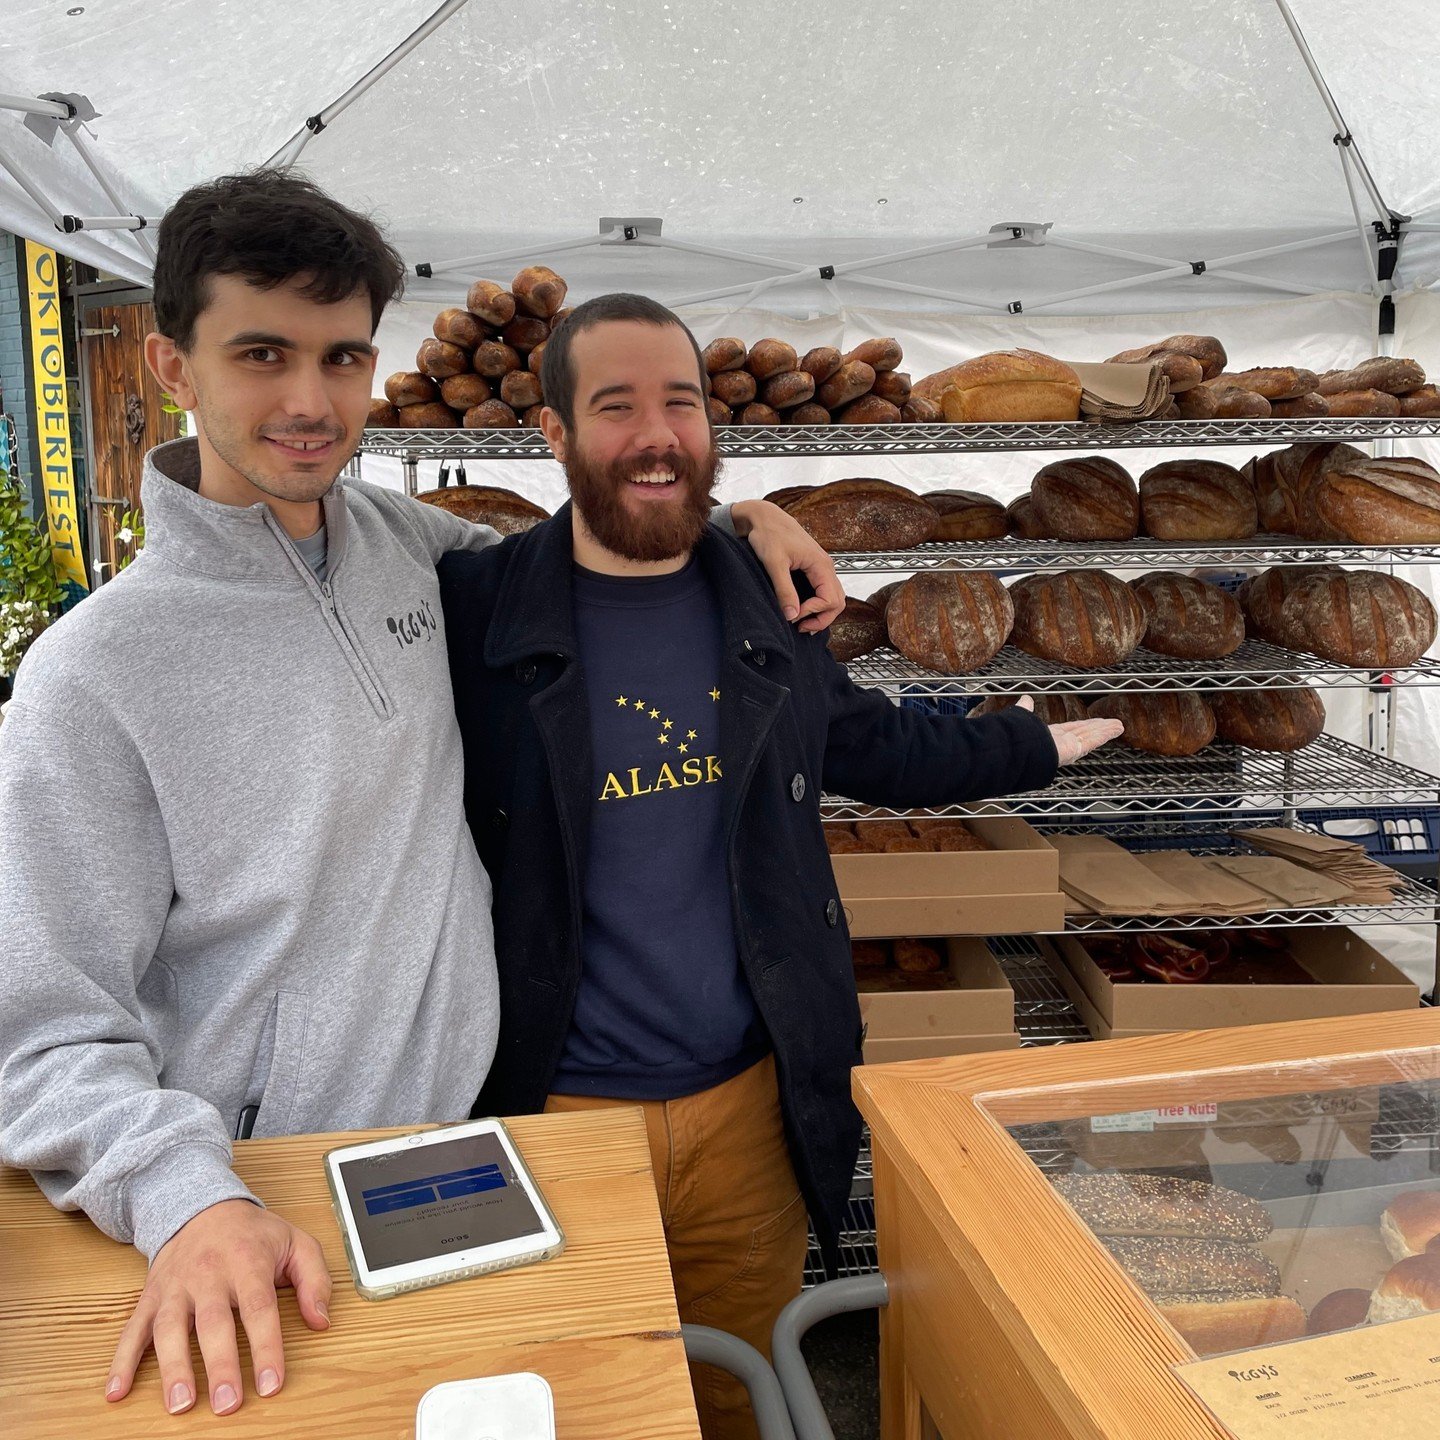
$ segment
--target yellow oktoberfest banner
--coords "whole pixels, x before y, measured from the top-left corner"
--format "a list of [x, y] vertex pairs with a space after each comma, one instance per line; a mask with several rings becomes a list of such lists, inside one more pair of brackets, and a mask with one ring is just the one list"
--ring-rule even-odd
[[60, 300], [59, 270], [54, 250], [27, 239], [25, 250], [38, 443], [51, 541], [57, 575], [62, 584], [72, 583], [87, 591], [88, 584], [81, 546], [72, 457]]

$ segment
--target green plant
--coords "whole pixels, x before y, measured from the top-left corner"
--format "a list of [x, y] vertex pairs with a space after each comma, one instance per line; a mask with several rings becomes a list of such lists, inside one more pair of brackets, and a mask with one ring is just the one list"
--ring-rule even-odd
[[33, 603], [48, 621], [57, 611], [63, 598], [63, 591], [56, 574], [50, 541], [43, 528], [30, 517], [19, 487], [13, 483], [8, 470], [0, 469], [0, 600], [27, 600]]
[[[122, 571], [131, 564], [145, 544], [145, 528], [143, 512], [138, 509], [131, 510], [127, 509], [121, 514], [115, 537], [117, 551], [121, 556], [116, 569]], [[128, 547], [128, 553], [124, 553], [122, 547]]]

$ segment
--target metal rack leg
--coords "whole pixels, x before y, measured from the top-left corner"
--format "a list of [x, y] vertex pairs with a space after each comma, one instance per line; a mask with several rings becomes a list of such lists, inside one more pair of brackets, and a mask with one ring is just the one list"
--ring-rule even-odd
[[685, 1324], [680, 1327], [687, 1357], [691, 1362], [714, 1365], [736, 1376], [746, 1386], [761, 1440], [797, 1440], [785, 1396], [775, 1372], [754, 1347], [730, 1333], [710, 1327]]
[[418, 492], [418, 456], [411, 451], [401, 458], [404, 492], [407, 496], [415, 496]]

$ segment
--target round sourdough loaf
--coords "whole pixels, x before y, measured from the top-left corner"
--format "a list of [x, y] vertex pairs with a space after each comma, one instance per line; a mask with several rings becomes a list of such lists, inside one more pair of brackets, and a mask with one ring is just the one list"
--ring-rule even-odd
[[1012, 536], [1025, 539], [1039, 539], [1052, 538], [1040, 520], [1030, 493], [1026, 492], [1009, 503], [1005, 509], [1007, 531]]
[[1264, 641], [1291, 649], [1308, 649], [1304, 636], [1285, 621], [1284, 605], [1291, 593], [1306, 581], [1316, 576], [1343, 573], [1337, 565], [1313, 565], [1308, 566], [1276, 566], [1246, 580], [1239, 589], [1237, 597], [1243, 611], [1248, 634]]
[[881, 609], [868, 601], [851, 597], [846, 599], [844, 609], [831, 625], [828, 646], [835, 659], [844, 663], [857, 658], [883, 646], [887, 640], [885, 616]]
[[1246, 463], [1241, 472], [1251, 483], [1256, 495], [1258, 526], [1261, 533], [1300, 534], [1304, 494], [1329, 469], [1346, 467], [1368, 459], [1363, 452], [1346, 443], [1294, 444], [1279, 451], [1266, 453]]
[[902, 655], [918, 664], [945, 674], [964, 674], [985, 665], [998, 653], [1008, 639], [1015, 615], [1010, 596], [1003, 585], [988, 573], [924, 572], [903, 583], [890, 598], [884, 614], [891, 643]]
[[1028, 653], [1063, 664], [1087, 668], [1114, 665], [1134, 651], [1144, 635], [1145, 621], [1140, 602], [1127, 584], [1102, 570], [1084, 569], [1050, 575], [1032, 575], [1016, 581], [1009, 590], [1015, 607], [1013, 642]]
[[1240, 471], [1219, 461], [1186, 459], [1164, 462], [1149, 469], [1141, 478], [1139, 489], [1141, 510], [1145, 532], [1157, 539], [1179, 541], [1200, 541], [1242, 539], [1256, 534], [1257, 518], [1255, 493]]
[[1214, 692], [1208, 698], [1215, 715], [1218, 736], [1226, 741], [1259, 750], [1288, 752], [1298, 750], [1318, 737], [1324, 728], [1325, 712], [1319, 694], [1310, 686], [1279, 690], [1242, 690]]
[[1032, 480], [1031, 495], [1038, 520], [1052, 538], [1074, 541], [1133, 539], [1138, 531], [1140, 516], [1139, 495], [1134, 480], [1121, 464], [1101, 455], [1059, 460], [1041, 468]]
[[947, 541], [977, 540], [1003, 538], [1007, 533], [1006, 510], [1000, 502], [977, 492], [957, 489], [927, 492], [922, 498], [934, 509], [939, 519], [933, 539]]
[[1303, 648], [1343, 666], [1359, 668], [1405, 667], [1414, 663], [1435, 642], [1437, 619], [1434, 607], [1420, 589], [1394, 576], [1377, 572], [1336, 570], [1332, 573], [1313, 576], [1291, 591], [1282, 608], [1282, 625], [1301, 638]]
[[1396, 457], [1380, 459], [1358, 459], [1348, 464], [1333, 465], [1307, 489], [1308, 513], [1314, 517], [1315, 529], [1363, 544], [1413, 543], [1433, 544], [1440, 540], [1440, 473], [1419, 457]]
[[918, 494], [881, 479], [854, 478], [823, 485], [789, 503], [789, 511], [823, 548], [830, 552], [855, 551], [868, 552], [910, 548], [931, 538], [939, 520], [934, 511]]
[[1102, 696], [1088, 706], [1090, 717], [1119, 719], [1125, 727], [1119, 742], [1141, 752], [1170, 757], [1192, 755], [1210, 743], [1216, 732], [1216, 719], [1209, 705], [1192, 691], [1139, 694], [1119, 693]]
[[417, 494], [416, 499], [475, 523], [488, 525], [502, 535], [522, 533], [550, 516], [548, 511], [526, 498], [510, 490], [498, 487], [462, 485], [431, 490]]
[[1144, 645], [1157, 653], [1188, 660], [1217, 659], [1232, 653], [1245, 641], [1245, 620], [1239, 601], [1219, 587], [1177, 572], [1163, 571], [1150, 573], [1131, 583], [1146, 618]]

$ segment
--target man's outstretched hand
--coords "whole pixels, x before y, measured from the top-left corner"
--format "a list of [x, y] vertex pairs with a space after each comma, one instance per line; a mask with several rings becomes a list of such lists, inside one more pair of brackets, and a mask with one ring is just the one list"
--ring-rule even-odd
[[327, 1330], [331, 1282], [321, 1246], [313, 1237], [250, 1201], [237, 1199], [216, 1203], [193, 1217], [156, 1253], [136, 1309], [124, 1328], [111, 1365], [105, 1398], [115, 1401], [129, 1393], [140, 1360], [153, 1343], [159, 1365], [162, 1403], [172, 1415], [189, 1409], [196, 1401], [196, 1384], [191, 1358], [191, 1325], [200, 1343], [212, 1411], [223, 1416], [239, 1408], [244, 1395], [235, 1323], [237, 1311], [249, 1342], [256, 1391], [262, 1396], [274, 1395], [284, 1383], [284, 1357], [277, 1288], [288, 1283], [294, 1287], [302, 1317], [312, 1330]]
[[[1073, 764], [1104, 744], [1122, 734], [1124, 727], [1120, 720], [1108, 718], [1093, 718], [1080, 721], [1057, 724], [1048, 727], [1057, 750], [1061, 767]], [[1028, 695], [1017, 701], [1018, 707], [1034, 711], [1033, 701]]]

